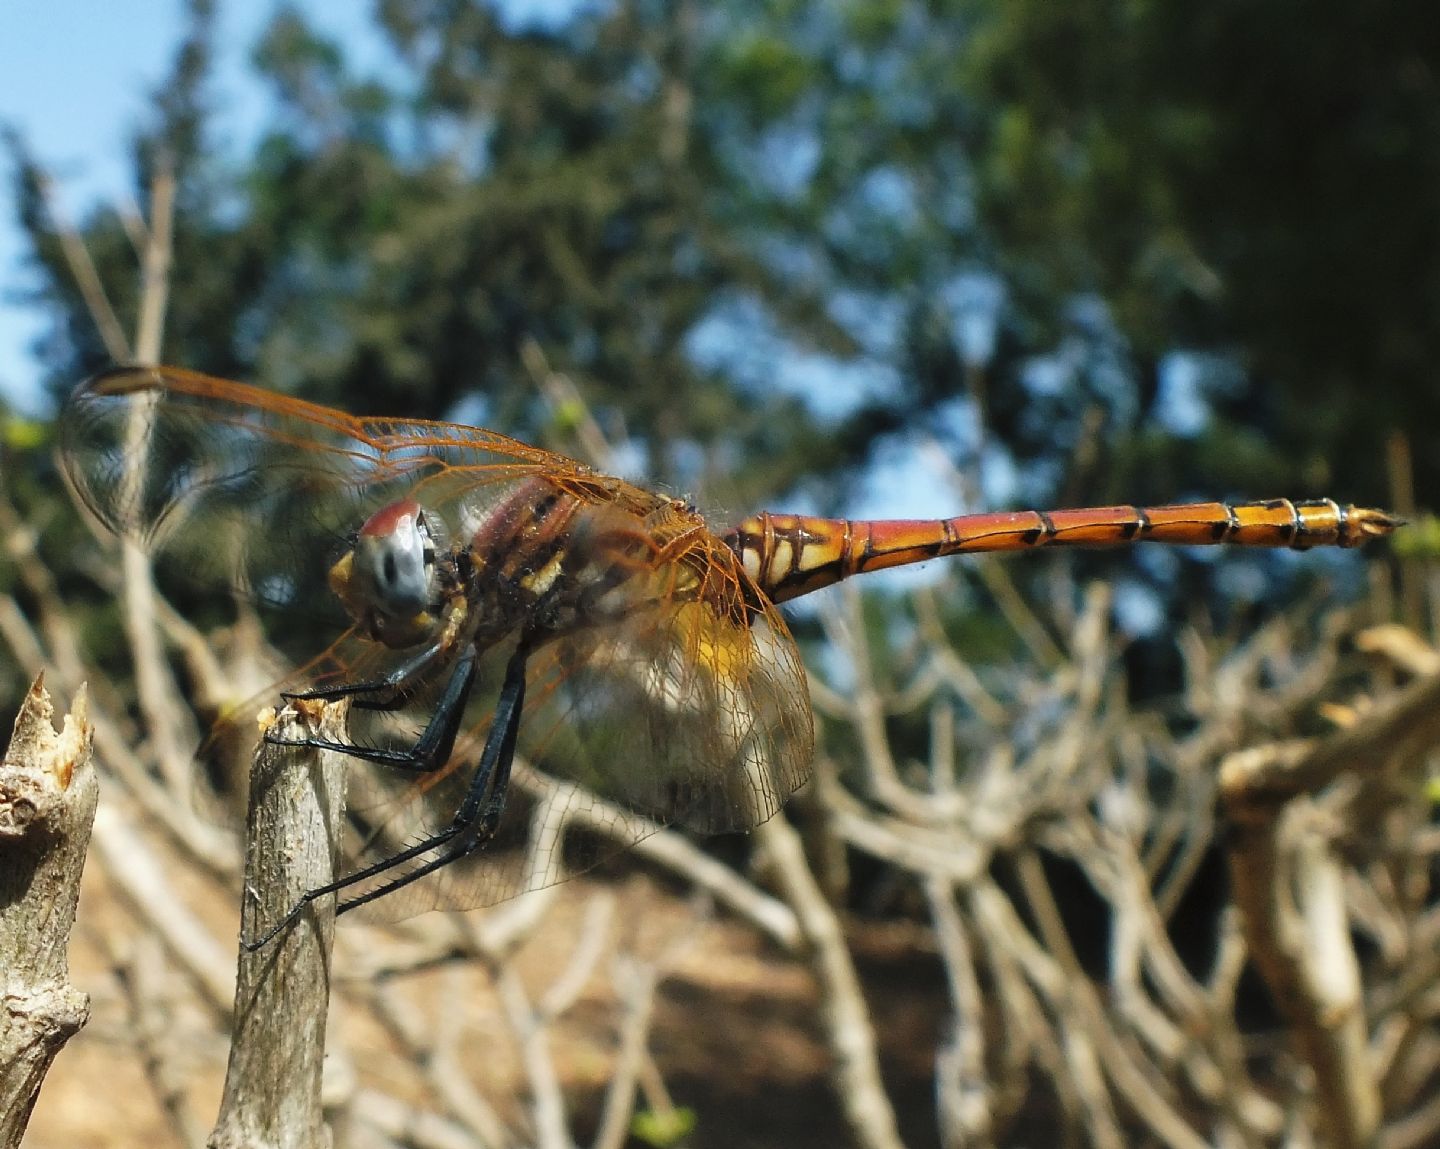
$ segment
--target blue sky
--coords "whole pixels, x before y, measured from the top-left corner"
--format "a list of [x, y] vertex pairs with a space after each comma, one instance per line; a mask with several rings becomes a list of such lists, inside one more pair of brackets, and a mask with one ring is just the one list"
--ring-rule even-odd
[[[135, 3], [107, 3], [102, 0], [24, 0], [4, 5], [4, 40], [0, 45], [0, 123], [18, 129], [55, 180], [65, 212], [76, 219], [98, 201], [120, 201], [129, 194], [128, 142], [145, 117], [152, 91], [166, 73], [185, 26], [180, 0], [141, 0]], [[27, 285], [9, 169], [0, 191], [0, 394], [28, 411], [40, 412], [36, 368], [27, 348], [43, 326], [40, 315], [16, 301]], [[263, 115], [265, 93], [248, 69], [249, 51], [278, 4], [231, 1], [219, 9], [216, 84], [219, 106], [219, 138], [238, 149], [253, 136]], [[364, 69], [383, 50], [369, 23], [369, 3], [294, 2], [318, 26], [342, 40]]]
[[[20, 3], [7, 5], [5, 44], [0, 50], [0, 122], [19, 130], [35, 154], [46, 164], [55, 179], [66, 211], [73, 217], [98, 199], [126, 194], [126, 140], [140, 120], [148, 94], [162, 74], [182, 28], [180, 7], [173, 3], [108, 4], [95, 0], [49, 0], [45, 3]], [[16, 301], [26, 282], [20, 262], [25, 246], [16, 221], [13, 183], [8, 170], [0, 197], [0, 392], [29, 410], [38, 402], [35, 365], [26, 348], [42, 327], [39, 315]]]
[[[181, 0], [147, 0], [127, 5], [91, 0], [50, 0], [6, 5], [5, 41], [0, 47], [0, 123], [17, 128], [54, 178], [64, 212], [75, 220], [100, 201], [121, 202], [130, 194], [129, 141], [148, 113], [152, 92], [166, 73], [185, 26]], [[249, 69], [250, 50], [279, 6], [279, 0], [220, 3], [213, 92], [217, 111], [213, 138], [223, 147], [243, 155], [266, 118], [268, 93]], [[43, 328], [43, 316], [17, 301], [27, 285], [10, 179], [0, 182], [0, 395], [30, 413], [45, 414], [29, 346]], [[883, 346], [876, 358], [854, 368], [769, 349], [761, 376], [765, 386], [784, 385], [822, 407], [825, 399], [843, 406], [881, 395], [896, 382], [885, 374]], [[956, 492], [916, 462], [921, 451], [914, 442], [898, 444], [888, 465], [876, 468], [860, 513], [910, 515], [953, 513]], [[317, 28], [340, 41], [355, 72], [384, 70], [395, 60], [371, 20], [370, 3], [291, 0]], [[1168, 374], [1165, 407], [1183, 424], [1171, 430], [1193, 434], [1206, 420], [1195, 380], [1179, 360]], [[557, 22], [592, 0], [496, 0], [511, 26]], [[721, 343], [726, 355], [737, 352], [732, 326]], [[987, 490], [990, 499], [1005, 500], [1007, 490]], [[993, 326], [993, 299], [982, 310]]]
[[[122, 202], [129, 194], [128, 142], [145, 117], [153, 91], [165, 73], [186, 26], [182, 0], [136, 0], [132, 3], [107, 3], [103, 0], [15, 0], [3, 6], [4, 34], [0, 42], [0, 125], [18, 130], [55, 180], [63, 210], [76, 220], [99, 201]], [[218, 104], [216, 140], [239, 153], [252, 141], [265, 116], [267, 93], [249, 69], [249, 52], [283, 0], [219, 0], [214, 89]], [[0, 395], [31, 413], [44, 414], [35, 364], [27, 349], [44, 326], [41, 315], [18, 301], [27, 286], [21, 261], [26, 247], [18, 228], [9, 166], [0, 182]], [[315, 28], [341, 42], [353, 70], [363, 74], [387, 67], [394, 59], [373, 23], [371, 0], [288, 0]], [[512, 28], [560, 23], [603, 0], [494, 0], [503, 20]]]
[[[125, 5], [92, 0], [50, 0], [46, 3], [13, 3], [6, 7], [5, 42], [0, 47], [0, 122], [17, 129], [54, 178], [61, 206], [70, 219], [79, 219], [98, 202], [123, 203], [130, 194], [129, 142], [147, 115], [152, 93], [166, 73], [186, 25], [181, 0], [151, 0]], [[279, 6], [279, 0], [221, 2], [215, 39], [217, 55], [213, 89], [218, 114], [213, 138], [223, 147], [242, 155], [266, 117], [268, 93], [251, 72], [248, 60], [253, 45]], [[24, 241], [17, 224], [11, 179], [0, 183], [0, 395], [26, 412], [46, 414], [30, 346], [45, 325], [42, 314], [17, 300], [25, 292]], [[340, 41], [354, 70], [364, 73], [384, 68], [393, 59], [371, 21], [370, 4], [291, 0], [316, 27]], [[848, 403], [887, 384], [864, 371], [841, 374], [834, 364], [793, 359], [783, 374], [789, 387], [819, 400], [844, 395]], [[898, 514], [917, 514], [942, 497], [916, 498], [919, 492], [935, 492], [933, 483], [919, 482], [903, 468], [890, 466], [872, 490]], [[512, 26], [561, 21], [589, 0], [498, 0], [503, 15]], [[773, 370], [764, 373], [774, 386]]]
[[[186, 24], [181, 0], [141, 0], [128, 4], [89, 0], [16, 1], [5, 6], [4, 40], [0, 44], [0, 124], [17, 129], [54, 178], [64, 212], [77, 220], [99, 201], [122, 202], [130, 194], [129, 141], [146, 116], [153, 91], [167, 71]], [[221, 146], [242, 155], [265, 119], [268, 94], [249, 69], [250, 52], [281, 0], [220, 0], [213, 88], [218, 113], [214, 137]], [[0, 186], [0, 396], [29, 414], [47, 415], [29, 346], [43, 329], [43, 316], [17, 299], [25, 290], [24, 241], [18, 228], [9, 171]], [[964, 509], [947, 473], [926, 461], [934, 445], [911, 439], [891, 443], [874, 465], [850, 514], [880, 516], [934, 516]], [[363, 73], [385, 68], [393, 59], [371, 21], [371, 3], [289, 0], [316, 28], [340, 41], [354, 70]], [[847, 403], [883, 392], [895, 381], [869, 368], [838, 372], [834, 363], [780, 355], [782, 384], [814, 401], [844, 395]], [[1163, 411], [1177, 434], [1195, 434], [1207, 419], [1193, 362], [1176, 355], [1165, 371]], [[494, 0], [511, 27], [560, 22], [595, 0]], [[988, 500], [1005, 503], [1012, 496], [1013, 474], [988, 460], [984, 470]], [[762, 375], [768, 387], [777, 385], [774, 355]], [[982, 309], [993, 328], [993, 300]], [[956, 283], [972, 296], [975, 284]], [[964, 298], [951, 301], [964, 312]]]

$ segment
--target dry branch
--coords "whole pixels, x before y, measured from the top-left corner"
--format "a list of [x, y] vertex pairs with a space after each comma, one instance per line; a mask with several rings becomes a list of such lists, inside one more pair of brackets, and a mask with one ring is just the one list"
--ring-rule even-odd
[[0, 774], [0, 969], [3, 973], [3, 1010], [0, 1014], [0, 1146], [18, 1146], [51, 1061], [89, 1017], [89, 998], [69, 983], [67, 951], [99, 788], [90, 760], [90, 735], [83, 687], [58, 734], [52, 726], [53, 708], [41, 678], [36, 679], [23, 703]]
[[897, 1129], [894, 1110], [880, 1077], [875, 1033], [855, 968], [845, 944], [839, 921], [825, 898], [806, 862], [799, 835], [783, 817], [775, 817], [758, 829], [757, 835], [774, 868], [778, 883], [797, 915], [820, 990], [823, 1022], [834, 1063], [832, 1078], [854, 1143], [864, 1149], [899, 1149], [903, 1145]]
[[[1440, 676], [1418, 680], [1388, 707], [1314, 746], [1291, 744], [1232, 754], [1222, 766], [1222, 796], [1236, 828], [1228, 840], [1231, 879], [1254, 960], [1291, 1027], [1295, 1048], [1314, 1074], [1314, 1093], [1320, 1122], [1331, 1143], [1343, 1147], [1372, 1145], [1382, 1119], [1379, 1086], [1369, 1057], [1362, 977], [1354, 950], [1339, 861], [1332, 846], [1345, 820], [1357, 827], [1378, 825], [1377, 813], [1395, 801], [1397, 778], [1417, 770], [1428, 749], [1440, 740]], [[1342, 813], [1323, 812], [1310, 798], [1344, 777], [1354, 790]]]
[[[211, 1149], [309, 1149], [330, 1144], [321, 1108], [321, 1077], [329, 997], [334, 918], [334, 899], [314, 901], [291, 926], [258, 951], [242, 950], [237, 973], [234, 1034], [220, 1115], [209, 1142]], [[281, 920], [307, 891], [335, 880], [337, 832], [344, 801], [345, 762], [339, 754], [262, 741], [254, 762], [247, 830], [242, 938], [257, 937], [264, 926]], [[299, 705], [283, 710], [269, 729], [276, 738], [293, 740], [311, 736], [338, 742], [344, 738], [344, 705]]]

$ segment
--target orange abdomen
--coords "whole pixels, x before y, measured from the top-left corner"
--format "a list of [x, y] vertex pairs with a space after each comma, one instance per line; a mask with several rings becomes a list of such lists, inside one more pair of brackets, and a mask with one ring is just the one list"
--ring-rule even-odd
[[783, 602], [863, 572], [911, 564], [946, 555], [1059, 546], [1102, 547], [1145, 541], [1181, 545], [1232, 545], [1305, 549], [1317, 546], [1351, 547], [1391, 532], [1400, 522], [1385, 512], [1343, 505], [1327, 499], [1299, 502], [1281, 499], [1246, 503], [1213, 502], [1152, 507], [1120, 506], [1068, 510], [984, 513], [937, 520], [863, 521], [764, 513], [749, 518], [724, 537], [740, 556], [746, 570], [772, 601]]

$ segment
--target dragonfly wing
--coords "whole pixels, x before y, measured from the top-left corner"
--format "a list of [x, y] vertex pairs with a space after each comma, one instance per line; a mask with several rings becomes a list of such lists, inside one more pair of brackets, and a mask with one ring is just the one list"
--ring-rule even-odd
[[[582, 527], [565, 540], [567, 564], [619, 580], [593, 584], [606, 609], [575, 606], [577, 622], [560, 628], [539, 618], [522, 624], [546, 639], [530, 658], [522, 750], [537, 766], [566, 781], [546, 807], [590, 828], [528, 866], [510, 863], [529, 826], [518, 786], [499, 838], [475, 863], [456, 864], [377, 901], [372, 916], [399, 918], [437, 905], [455, 908], [486, 904], [560, 880], [671, 822], [710, 832], [748, 828], [771, 816], [806, 777], [814, 742], [803, 670], [784, 621], [742, 571], [739, 560], [685, 505], [593, 473], [572, 461], [477, 428], [417, 421], [361, 419], [245, 386], [170, 368], [132, 368], [101, 375], [76, 391], [62, 416], [62, 460], [81, 501], [113, 532], [178, 561], [190, 580], [237, 589], [263, 603], [302, 610], [309, 621], [288, 633], [292, 650], [348, 625], [329, 591], [327, 572], [361, 522], [399, 497], [418, 497], [459, 542], [492, 528], [490, 514], [522, 485], [536, 480], [583, 505]], [[450, 826], [472, 779], [512, 642], [505, 639], [483, 653], [464, 737], [446, 767], [423, 775], [354, 760], [345, 852], [353, 869], [383, 859]], [[459, 648], [452, 647], [386, 712], [352, 707], [350, 729], [355, 744], [398, 749], [410, 746], [429, 720]], [[401, 657], [352, 634], [300, 673], [305, 684], [373, 682]]]
[[[564, 880], [628, 848], [664, 825], [682, 825], [707, 834], [748, 829], [773, 816], [809, 775], [814, 737], [803, 666], [782, 617], [764, 601], [742, 613], [715, 610], [703, 598], [653, 604], [611, 625], [584, 630], [542, 646], [531, 658], [520, 738], [522, 755], [500, 830], [486, 848], [357, 910], [362, 920], [396, 920], [434, 908], [462, 909], [493, 903]], [[489, 725], [482, 718], [458, 748], [449, 768], [419, 782], [383, 769], [352, 771], [352, 868], [378, 860], [447, 826], [469, 785]], [[475, 704], [480, 711], [492, 706], [507, 650], [491, 652], [482, 662]], [[574, 830], [542, 854], [526, 849], [533, 836], [543, 843], [556, 818]], [[549, 827], [531, 824], [541, 794]], [[727, 581], [746, 577], [736, 566], [721, 573]]]
[[421, 421], [367, 420], [246, 386], [172, 368], [126, 368], [95, 377], [71, 395], [61, 418], [61, 460], [79, 499], [107, 529], [153, 553], [168, 555], [190, 583], [234, 589], [264, 604], [342, 617], [325, 580], [328, 568], [369, 514], [391, 501], [421, 491], [433, 509], [443, 513], [463, 492], [467, 509], [502, 499], [520, 482], [561, 459], [482, 429]]
[[658, 627], [653, 616], [628, 625], [581, 633], [556, 644], [548, 696], [536, 700], [536, 729], [551, 731], [531, 753], [544, 769], [576, 782], [624, 810], [665, 823], [678, 823], [706, 834], [747, 830], [771, 817], [807, 777], [813, 751], [813, 734], [804, 674], [787, 628], [774, 610], [756, 614], [742, 625], [714, 614], [705, 602], [686, 602], [663, 609]]

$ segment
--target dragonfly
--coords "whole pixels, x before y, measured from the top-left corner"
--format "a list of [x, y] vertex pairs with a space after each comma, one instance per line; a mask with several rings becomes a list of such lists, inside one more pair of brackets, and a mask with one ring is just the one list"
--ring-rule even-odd
[[[363, 418], [254, 387], [172, 367], [118, 367], [88, 380], [71, 395], [61, 417], [61, 460], [78, 499], [105, 528], [180, 566], [190, 579], [238, 591], [338, 638], [280, 687], [287, 699], [350, 699], [346, 741], [303, 740], [352, 761], [342, 877], [313, 891], [258, 938], [263, 945], [315, 898], [337, 894], [337, 913], [384, 919], [490, 904], [566, 878], [668, 824], [709, 834], [749, 829], [771, 817], [807, 779], [816, 745], [805, 672], [779, 605], [856, 575], [952, 555], [1070, 546], [1100, 547], [1140, 542], [1296, 548], [1353, 547], [1393, 531], [1400, 521], [1385, 512], [1316, 499], [979, 513], [938, 520], [864, 521], [762, 512], [725, 531], [714, 531], [693, 505], [483, 428], [414, 419]], [[587, 833], [536, 864], [501, 864], [516, 758], [567, 781], [561, 806], [608, 822], [608, 833]]]

